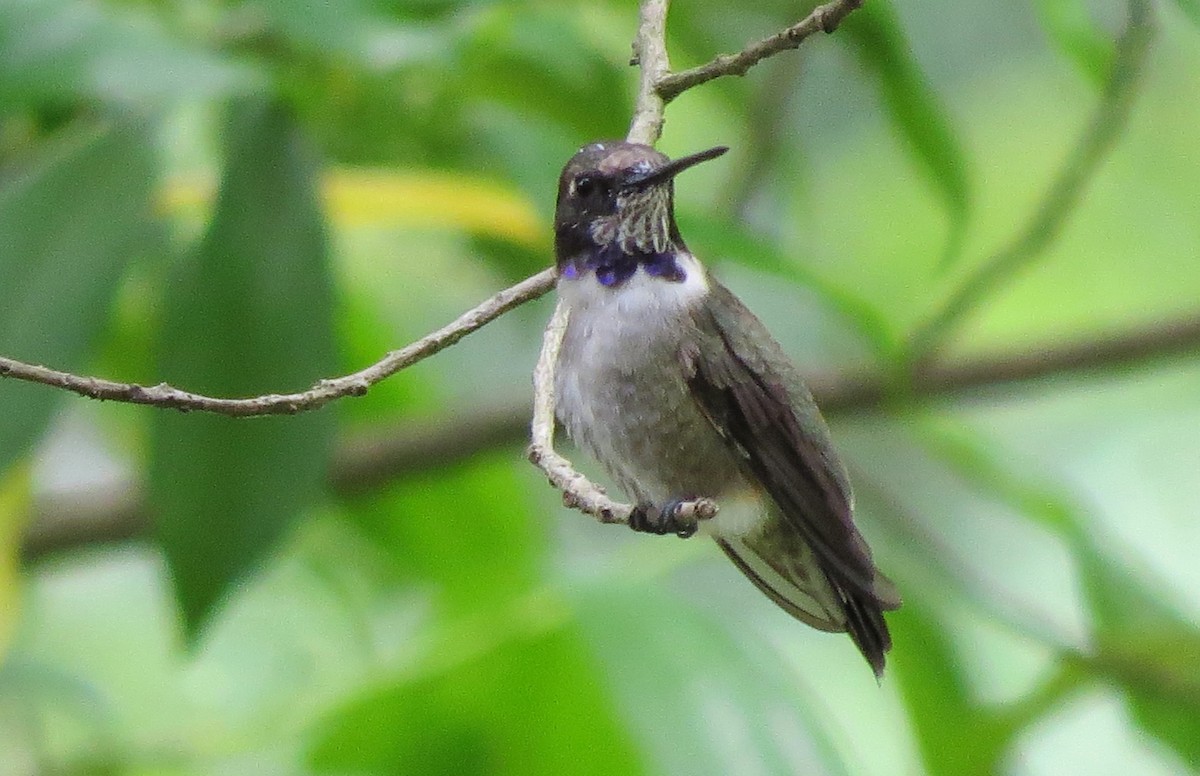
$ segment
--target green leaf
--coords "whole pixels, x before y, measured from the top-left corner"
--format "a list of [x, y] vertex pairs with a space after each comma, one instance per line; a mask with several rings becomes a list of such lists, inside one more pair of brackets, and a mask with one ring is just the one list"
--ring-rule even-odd
[[[335, 361], [331, 317], [332, 293], [325, 231], [316, 191], [317, 166], [296, 125], [282, 108], [258, 100], [234, 105], [226, 130], [228, 159], [213, 218], [197, 253], [179, 267], [168, 290], [162, 345], [162, 376], [172, 383], [209, 394], [235, 396], [301, 390], [332, 372]], [[208, 415], [158, 414], [155, 423], [151, 483], [158, 531], [164, 545], [187, 628], [195, 630], [224, 592], [269, 551], [301, 510], [321, 494], [335, 421], [331, 412], [323, 411], [299, 416], [245, 420]]]
[[1176, 3], [1184, 14], [1196, 25], [1200, 26], [1200, 0], [1176, 0]]
[[335, 53], [370, 69], [385, 70], [411, 63], [432, 59], [443, 55], [450, 45], [449, 29], [410, 22], [401, 24], [385, 15], [370, 0], [342, 0], [336, 4], [324, 0], [265, 0], [259, 4], [268, 21], [290, 41], [323, 57]]
[[478, 458], [448, 469], [439, 469], [398, 482], [382, 494], [362, 500], [351, 513], [353, 519], [391, 555], [398, 567], [422, 582], [436, 584], [440, 603], [449, 611], [457, 613], [488, 609], [529, 590], [538, 581], [538, 559], [544, 541], [531, 523], [525, 490], [527, 480], [516, 476], [515, 466], [523, 465], [516, 450]]
[[0, 4], [0, 102], [70, 98], [130, 102], [152, 99], [200, 98], [233, 93], [245, 93], [262, 88], [267, 81], [259, 70], [220, 54], [174, 40], [154, 14], [113, 5], [72, 0], [22, 0]]
[[1098, 655], [1087, 666], [1116, 681], [1124, 691], [1134, 719], [1144, 730], [1172, 748], [1193, 767], [1200, 768], [1200, 628], [1188, 621], [1154, 592], [1154, 582], [1147, 573], [1138, 573], [1094, 551], [1081, 559], [1081, 568], [1095, 621]]
[[[151, 188], [154, 177], [153, 155], [145, 127], [116, 124], [60, 145], [27, 170], [0, 182], [0, 354], [76, 372], [85, 366], [88, 353], [107, 318], [123, 274], [131, 258], [155, 245], [156, 235], [149, 227]], [[21, 456], [41, 433], [63, 393], [55, 389], [7, 380], [0, 382], [0, 472]]]
[[889, 623], [897, 634], [892, 662], [911, 719], [915, 728], [926, 767], [933, 776], [968, 776], [976, 774], [1001, 772], [1001, 761], [1016, 735], [1028, 720], [1015, 720], [979, 706], [971, 696], [968, 681], [941, 623], [910, 597], [901, 609], [889, 614]]
[[383, 684], [334, 714], [318, 730], [309, 761], [322, 773], [433, 774], [557, 775], [562, 774], [635, 774], [643, 771], [631, 742], [615, 715], [580, 636], [569, 626], [533, 636], [509, 640], [473, 659], [452, 664], [448, 669]]
[[893, 7], [887, 0], [872, 0], [846, 19], [835, 38], [851, 43], [853, 53], [866, 71], [876, 79], [884, 107], [897, 134], [906, 142], [918, 165], [939, 198], [948, 215], [950, 228], [943, 266], [948, 266], [959, 254], [970, 214], [971, 200], [967, 157], [961, 146], [948, 116], [913, 56]]
[[1055, 46], [1074, 63], [1087, 78], [1098, 88], [1105, 84], [1110, 74], [1115, 53], [1115, 44], [1093, 21], [1085, 4], [1078, 0], [1038, 0], [1035, 4], [1042, 23]]
[[1154, 593], [1155, 582], [1149, 572], [1136, 573], [1104, 547], [1096, 529], [1069, 499], [1048, 486], [1014, 472], [964, 430], [944, 431], [930, 437], [934, 448], [960, 476], [1036, 522], [1058, 533], [1070, 546], [1081, 575], [1093, 620], [1096, 654], [1077, 657], [1078, 668], [1121, 688], [1137, 723], [1194, 765], [1200, 767], [1200, 629]]
[[787, 679], [794, 671], [758, 639], [739, 639], [717, 621], [703, 618], [661, 591], [657, 580], [640, 580], [636, 583], [614, 583], [579, 592], [579, 618], [594, 650], [607, 669], [607, 674], [626, 720], [651, 759], [656, 773], [677, 774], [783, 773], [843, 774], [848, 771], [817, 721], [820, 704]]

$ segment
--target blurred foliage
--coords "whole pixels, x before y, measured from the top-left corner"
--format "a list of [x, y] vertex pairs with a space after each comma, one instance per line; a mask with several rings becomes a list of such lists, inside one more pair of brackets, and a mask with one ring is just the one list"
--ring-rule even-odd
[[[332, 320], [332, 286], [323, 219], [317, 199], [314, 159], [284, 107], [250, 98], [233, 103], [224, 135], [227, 139], [226, 167], [211, 221], [193, 256], [182, 260], [167, 277], [160, 351], [160, 372], [165, 379], [210, 395], [257, 395], [265, 392], [303, 390], [319, 375], [331, 373], [335, 366]], [[288, 419], [266, 418], [251, 424], [220, 416], [187, 417], [178, 413], [159, 413], [155, 420], [149, 479], [159, 537], [171, 567], [186, 627], [196, 629], [228, 588], [278, 542], [293, 517], [319, 497], [335, 428], [329, 412]]]
[[842, 29], [842, 36], [853, 44], [853, 51], [865, 70], [877, 80], [882, 101], [898, 135], [908, 143], [912, 155], [919, 163], [917, 169], [924, 173], [939, 196], [950, 221], [950, 232], [944, 260], [947, 265], [957, 258], [970, 213], [969, 170], [967, 160], [944, 113], [917, 63], [913, 59], [897, 17], [887, 0], [871, 3], [849, 18]]
[[[635, 537], [566, 512], [520, 455], [521, 439], [453, 463], [397, 472], [387, 485], [347, 497], [324, 485], [336, 442], [413, 419], [481, 418], [524, 403], [548, 303], [531, 304], [371, 391], [306, 417], [237, 420], [86, 403], [47, 388], [0, 380], [0, 769], [11, 774], [762, 773], [1177, 773], [1200, 770], [1200, 477], [1200, 366], [1193, 357], [1094, 371], [916, 405], [902, 390], [909, 357], [1011, 354], [1200, 314], [1199, 4], [1193, 1], [1044, 0], [918, 5], [872, 0], [835, 35], [683, 96], [669, 108], [663, 149], [673, 154], [729, 143], [730, 159], [692, 171], [677, 187], [681, 231], [814, 375], [882, 374], [899, 387], [887, 404], [830, 418], [857, 484], [863, 528], [907, 602], [890, 620], [897, 647], [880, 687], [844, 637], [819, 635], [778, 612], [706, 544]], [[602, 0], [541, 3], [516, 0], [0, 0], [0, 354], [80, 372], [230, 395], [290, 391], [360, 367], [549, 262], [549, 227], [558, 168], [581, 143], [623, 134], [633, 105], [633, 4]], [[668, 33], [674, 62], [693, 65], [796, 20], [795, 3], [676, 1]], [[147, 540], [81, 548], [17, 564], [26, 525], [117, 511], [131, 499], [156, 527]]]

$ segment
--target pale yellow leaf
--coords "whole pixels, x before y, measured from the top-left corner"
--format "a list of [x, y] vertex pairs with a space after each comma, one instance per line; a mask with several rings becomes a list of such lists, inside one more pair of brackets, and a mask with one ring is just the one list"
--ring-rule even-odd
[[[492, 181], [461, 175], [429, 171], [414, 172], [379, 169], [335, 169], [326, 173], [322, 188], [328, 213], [334, 224], [343, 228], [405, 226], [454, 229], [505, 240], [537, 250], [548, 249], [549, 231], [528, 199], [512, 189]], [[170, 214], [203, 217], [213, 198], [214, 184], [194, 181], [170, 181], [160, 199], [161, 206]]]
[[27, 465], [16, 465], [0, 481], [0, 659], [5, 654], [12, 638], [19, 614], [20, 550], [23, 528], [30, 511], [30, 477]]

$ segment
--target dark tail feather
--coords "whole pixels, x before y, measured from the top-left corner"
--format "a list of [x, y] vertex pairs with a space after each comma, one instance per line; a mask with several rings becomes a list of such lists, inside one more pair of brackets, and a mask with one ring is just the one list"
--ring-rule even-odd
[[882, 677], [885, 665], [885, 655], [891, 649], [892, 643], [889, 631], [879, 602], [872, 597], [853, 592], [840, 591], [846, 615], [846, 628], [850, 636], [873, 670], [878, 680]]
[[810, 548], [781, 522], [768, 526], [768, 531], [755, 537], [717, 538], [717, 542], [733, 562], [759, 589], [784, 610], [806, 624], [824, 631], [847, 632], [878, 678], [883, 674], [886, 654], [893, 644], [882, 612], [898, 608], [901, 602], [894, 583], [876, 570], [872, 591], [863, 591], [844, 583], [835, 582], [831, 576], [821, 570]]

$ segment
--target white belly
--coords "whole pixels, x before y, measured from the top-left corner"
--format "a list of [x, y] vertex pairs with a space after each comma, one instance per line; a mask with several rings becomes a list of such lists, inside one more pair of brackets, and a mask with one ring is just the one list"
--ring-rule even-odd
[[598, 460], [629, 497], [660, 506], [671, 499], [722, 495], [742, 481], [733, 456], [689, 394], [678, 355], [683, 339], [696, 329], [689, 310], [701, 302], [709, 287], [703, 269], [691, 256], [680, 262], [687, 276], [681, 283], [650, 276], [640, 269], [630, 280], [615, 289], [601, 286], [590, 273], [579, 279], [559, 281], [559, 293], [571, 312], [556, 375], [557, 414], [574, 441]]

